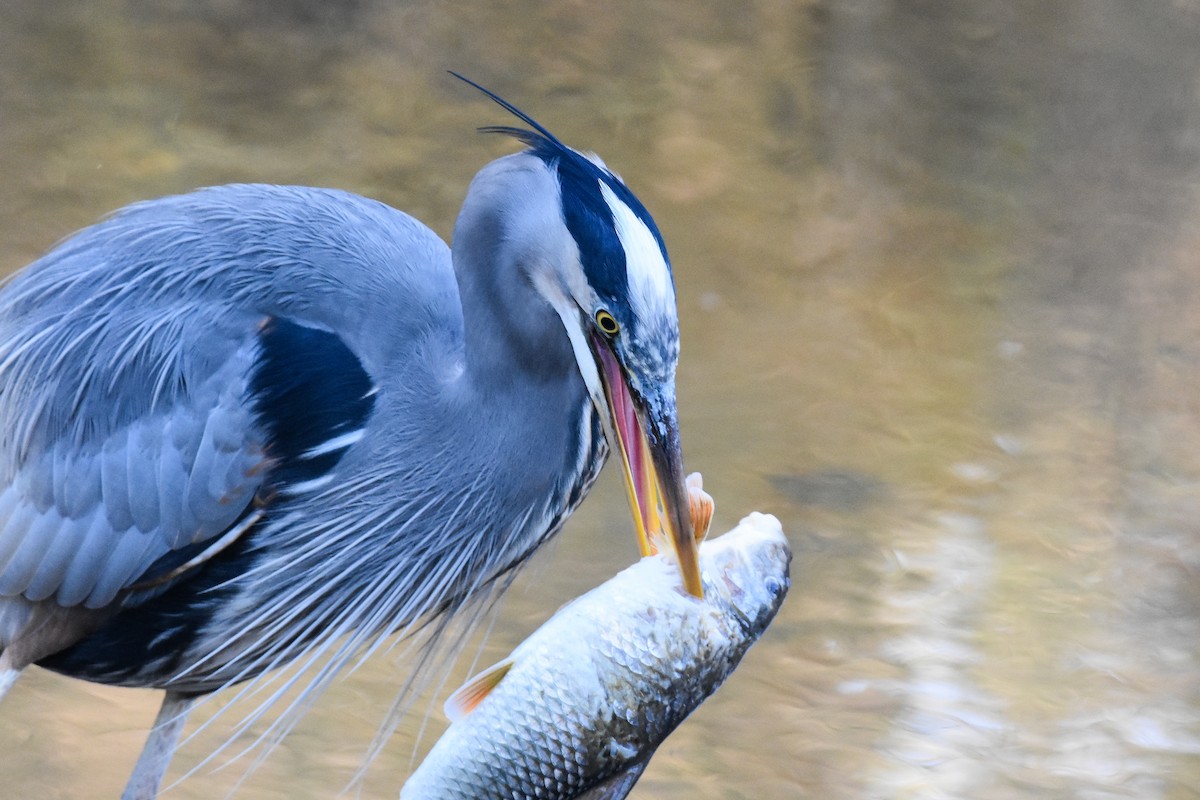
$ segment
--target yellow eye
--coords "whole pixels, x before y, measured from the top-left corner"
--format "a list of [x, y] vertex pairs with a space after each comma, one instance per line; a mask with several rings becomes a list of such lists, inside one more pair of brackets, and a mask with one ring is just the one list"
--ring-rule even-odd
[[611, 313], [604, 309], [601, 309], [596, 312], [595, 317], [596, 324], [605, 335], [610, 336], [614, 336], [619, 332], [620, 328], [618, 323]]

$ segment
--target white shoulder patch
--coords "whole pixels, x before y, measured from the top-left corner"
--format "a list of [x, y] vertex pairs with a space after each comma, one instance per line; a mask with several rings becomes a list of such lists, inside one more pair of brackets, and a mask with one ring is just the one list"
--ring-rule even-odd
[[675, 299], [669, 269], [657, 240], [647, 225], [604, 182], [599, 181], [601, 192], [612, 213], [616, 232], [625, 252], [631, 302], [637, 315], [645, 319], [663, 315], [674, 316]]

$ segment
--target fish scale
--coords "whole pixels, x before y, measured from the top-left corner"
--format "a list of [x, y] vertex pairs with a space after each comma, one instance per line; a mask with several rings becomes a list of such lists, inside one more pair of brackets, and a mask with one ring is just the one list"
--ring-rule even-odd
[[698, 599], [685, 592], [677, 567], [664, 555], [649, 556], [563, 608], [495, 667], [469, 682], [447, 704], [454, 721], [401, 791], [401, 800], [617, 800], [626, 796], [660, 742], [724, 681], [770, 622], [787, 592], [790, 551], [776, 518], [754, 513], [728, 534], [700, 546], [700, 563], [706, 597]]

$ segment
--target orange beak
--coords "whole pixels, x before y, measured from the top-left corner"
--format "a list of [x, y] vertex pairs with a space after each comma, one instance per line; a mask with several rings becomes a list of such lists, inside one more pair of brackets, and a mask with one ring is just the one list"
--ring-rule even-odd
[[592, 344], [598, 361], [621, 457], [626, 487], [632, 510], [639, 544], [643, 556], [666, 550], [674, 555], [687, 591], [698, 598], [703, 596], [698, 563], [697, 543], [690, 516], [689, 498], [684, 476], [675, 402], [672, 397], [643, 398], [632, 391], [621, 364], [607, 343], [593, 335]]

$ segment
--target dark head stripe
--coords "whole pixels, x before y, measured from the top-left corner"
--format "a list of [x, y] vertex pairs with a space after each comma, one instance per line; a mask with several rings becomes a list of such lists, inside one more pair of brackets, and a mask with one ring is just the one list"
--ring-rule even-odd
[[601, 182], [641, 220], [652, 234], [666, 263], [670, 264], [664, 239], [649, 212], [621, 180], [581, 154], [541, 131], [501, 126], [488, 126], [481, 131], [513, 136], [527, 145], [529, 154], [539, 158], [558, 175], [561, 189], [564, 218], [569, 231], [577, 242], [591, 246], [581, 248], [581, 259], [592, 284], [601, 295], [613, 298], [627, 296], [627, 268], [624, 251], [616, 232], [612, 212], [600, 189]]
[[454, 76], [480, 91], [529, 127], [487, 126], [480, 128], [482, 132], [503, 134], [517, 139], [527, 146], [530, 154], [539, 158], [559, 176], [564, 217], [569, 231], [580, 246], [582, 265], [597, 293], [610, 299], [622, 299], [628, 296], [628, 279], [625, 252], [616, 230], [613, 214], [601, 191], [601, 183], [640, 220], [653, 235], [669, 272], [670, 261], [663, 238], [653, 219], [639, 200], [616, 176], [566, 145], [528, 114], [488, 89], [452, 70]]
[[612, 298], [625, 297], [629, 291], [625, 252], [617, 234], [612, 211], [601, 190], [601, 182], [643, 222], [655, 238], [665, 261], [669, 264], [665, 243], [653, 219], [635, 195], [617, 178], [575, 151], [541, 138], [529, 151], [558, 173], [565, 222], [574, 239], [582, 245], [581, 260], [592, 284], [600, 295]]

